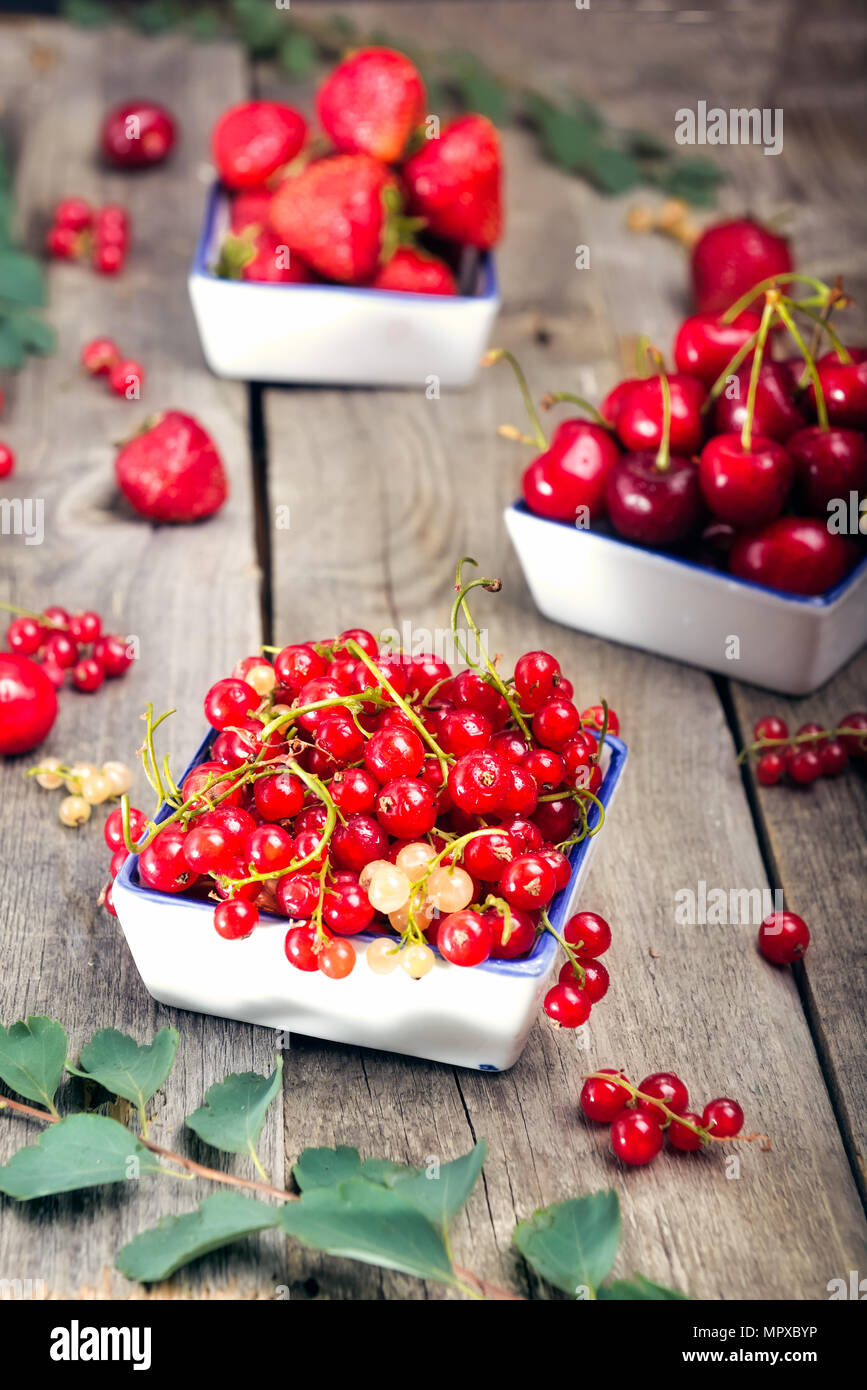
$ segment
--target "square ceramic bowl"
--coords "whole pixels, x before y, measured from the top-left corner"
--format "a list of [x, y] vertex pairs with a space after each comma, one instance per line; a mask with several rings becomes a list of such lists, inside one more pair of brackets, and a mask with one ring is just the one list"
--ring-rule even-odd
[[270, 382], [418, 388], [467, 386], [475, 379], [500, 302], [494, 262], [490, 253], [480, 257], [474, 294], [451, 297], [378, 290], [331, 284], [273, 284], [222, 279], [211, 272], [229, 224], [228, 199], [217, 184], [209, 192], [203, 224], [188, 284], [204, 356], [217, 376]]
[[[237, 942], [222, 940], [213, 929], [213, 903], [159, 892], [139, 883], [136, 856], [129, 856], [115, 882], [112, 901], [141, 978], [152, 997], [167, 1005], [344, 1043], [396, 1052], [454, 1065], [485, 1070], [506, 1070], [518, 1060], [556, 969], [558, 946], [551, 934], [543, 933], [526, 959], [492, 960], [474, 968], [459, 968], [437, 956], [432, 972], [421, 981], [413, 981], [400, 969], [384, 977], [367, 969], [362, 956], [376, 936], [366, 933], [351, 937], [360, 958], [353, 972], [341, 982], [293, 968], [286, 959], [283, 946], [288, 924], [285, 918], [263, 913], [251, 937]], [[600, 835], [593, 835], [571, 849], [572, 880], [553, 900], [548, 916], [558, 932], [576, 909], [580, 890]], [[622, 776], [627, 751], [622, 741], [609, 735], [603, 757], [604, 778], [598, 794], [607, 815]], [[190, 767], [206, 758], [213, 735], [207, 736]]]
[[843, 582], [820, 597], [788, 595], [708, 568], [690, 560], [638, 546], [618, 538], [539, 517], [522, 502], [505, 509], [505, 521], [536, 605], [545, 616], [565, 625], [789, 695], [808, 695], [832, 677], [867, 641], [867, 559], [863, 559]]

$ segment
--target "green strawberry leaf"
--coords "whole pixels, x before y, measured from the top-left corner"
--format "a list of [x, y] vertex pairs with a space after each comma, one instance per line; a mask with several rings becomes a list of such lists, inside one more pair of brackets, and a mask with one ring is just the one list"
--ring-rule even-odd
[[74, 1075], [97, 1082], [107, 1090], [135, 1105], [143, 1116], [145, 1105], [165, 1082], [173, 1066], [180, 1036], [175, 1029], [165, 1027], [157, 1033], [152, 1044], [139, 1046], [133, 1038], [112, 1028], [98, 1031], [80, 1053], [80, 1069], [68, 1064], [68, 1070]]
[[275, 1071], [268, 1078], [254, 1073], [230, 1074], [222, 1082], [213, 1084], [207, 1092], [204, 1105], [187, 1118], [186, 1123], [204, 1142], [227, 1152], [254, 1154], [269, 1106], [280, 1091], [283, 1065], [282, 1057], [278, 1056]]
[[0, 1024], [0, 1078], [19, 1095], [43, 1105], [54, 1112], [54, 1099], [65, 1065], [68, 1041], [66, 1032], [60, 1023], [45, 1016], [29, 1016], [25, 1022], [17, 1022], [7, 1029]]
[[552, 162], [569, 172], [576, 173], [583, 169], [596, 147], [598, 127], [594, 120], [584, 115], [571, 113], [534, 94], [529, 94], [526, 103], [526, 113], [538, 131], [543, 151]]
[[590, 153], [585, 166], [585, 171], [590, 179], [606, 194], [615, 195], [620, 194], [634, 187], [641, 181], [642, 173], [639, 165], [635, 158], [627, 152], [616, 148], [597, 146]]
[[158, 1282], [167, 1278], [183, 1266], [212, 1251], [244, 1237], [280, 1224], [280, 1214], [277, 1209], [234, 1192], [219, 1192], [203, 1200], [196, 1211], [180, 1216], [166, 1216], [154, 1227], [142, 1232], [118, 1252], [114, 1266], [128, 1278], [144, 1283]]
[[11, 314], [5, 312], [6, 307], [0, 303], [0, 369], [11, 370], [18, 370], [23, 363], [25, 355], [24, 345], [16, 328]]
[[638, 1274], [634, 1274], [633, 1282], [621, 1280], [617, 1281], [606, 1287], [598, 1289], [596, 1298], [606, 1301], [687, 1301], [689, 1296], [657, 1284]]
[[334, 1185], [305, 1191], [298, 1201], [287, 1203], [280, 1212], [281, 1224], [287, 1234], [318, 1250], [452, 1285], [457, 1283], [442, 1233], [409, 1201], [402, 1196], [399, 1187], [388, 1188], [362, 1177], [355, 1177]]
[[582, 1288], [597, 1290], [613, 1264], [620, 1238], [620, 1221], [619, 1204], [616, 1191], [609, 1189], [537, 1210], [530, 1219], [518, 1224], [513, 1235], [514, 1243], [536, 1272], [549, 1283], [573, 1296]]
[[508, 112], [508, 100], [506, 90], [498, 78], [471, 52], [456, 51], [444, 55], [451, 82], [456, 90], [462, 105], [465, 109], [486, 116], [497, 125], [503, 124]]
[[20, 251], [5, 249], [0, 252], [0, 299], [4, 299], [14, 304], [29, 306], [41, 306], [44, 302], [44, 281], [41, 267], [33, 258]]
[[56, 336], [52, 327], [22, 310], [14, 310], [9, 315], [9, 319], [22, 345], [29, 351], [43, 355], [49, 355], [55, 350]]
[[6, 1165], [0, 1168], [0, 1191], [20, 1201], [105, 1184], [137, 1179], [161, 1171], [157, 1159], [125, 1126], [106, 1116], [75, 1114], [45, 1129], [36, 1144], [19, 1149]]

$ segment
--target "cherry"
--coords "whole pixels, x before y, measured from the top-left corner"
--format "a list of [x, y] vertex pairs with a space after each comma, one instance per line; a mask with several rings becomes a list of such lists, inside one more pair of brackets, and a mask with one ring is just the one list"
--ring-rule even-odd
[[740, 218], [709, 226], [695, 243], [691, 255], [691, 271], [693, 292], [698, 310], [703, 313], [722, 313], [755, 285], [768, 277], [789, 272], [793, 269], [791, 250], [787, 240], [749, 218]]
[[317, 879], [303, 872], [294, 872], [282, 876], [277, 880], [276, 893], [279, 906], [287, 917], [298, 920], [310, 919], [317, 908], [320, 896], [320, 887]]
[[330, 941], [319, 954], [318, 963], [319, 970], [328, 977], [332, 979], [340, 979], [345, 978], [353, 971], [357, 959], [354, 947], [347, 941], [343, 940]]
[[712, 1099], [704, 1108], [700, 1123], [706, 1129], [716, 1138], [734, 1138], [741, 1132], [744, 1122], [743, 1110], [737, 1102], [727, 1097]]
[[690, 459], [673, 455], [666, 469], [658, 468], [656, 455], [651, 452], [625, 454], [610, 473], [607, 486], [607, 500], [609, 516], [616, 531], [628, 540], [647, 545], [671, 545], [683, 540], [698, 529], [704, 512], [697, 467]]
[[23, 656], [31, 656], [37, 653], [42, 643], [44, 636], [44, 629], [37, 619], [29, 616], [21, 616], [13, 619], [8, 626], [6, 634], [6, 641], [10, 651]]
[[521, 701], [522, 709], [528, 713], [534, 713], [544, 701], [553, 696], [562, 678], [562, 672], [558, 661], [548, 651], [536, 650], [522, 655], [515, 664], [514, 673], [514, 684]]
[[777, 784], [781, 779], [786, 767], [785, 759], [779, 752], [769, 751], [758, 757], [756, 764], [756, 773], [757, 779], [761, 785], [769, 786]]
[[849, 763], [849, 754], [842, 740], [830, 740], [819, 749], [822, 776], [836, 776], [841, 774]]
[[[717, 313], [701, 313], [688, 317], [680, 326], [674, 344], [674, 359], [679, 372], [694, 376], [709, 390], [736, 353], [759, 328], [761, 321], [760, 315], [751, 311], [744, 311], [731, 322], [726, 324]], [[747, 365], [752, 361], [752, 350], [745, 360]]]
[[652, 1161], [663, 1147], [663, 1131], [658, 1123], [640, 1110], [626, 1110], [617, 1116], [612, 1123], [611, 1136], [612, 1146], [616, 1156], [630, 1166], [642, 1166]]
[[[859, 429], [867, 429], [867, 349], [849, 349], [850, 363], [841, 362], [837, 351], [832, 351], [819, 358], [816, 363], [817, 374], [823, 391], [829, 422], [833, 425]], [[815, 394], [811, 384], [809, 394], [815, 407]]]
[[445, 959], [458, 966], [470, 967], [480, 964], [490, 956], [494, 940], [490, 921], [484, 916], [467, 908], [447, 915], [440, 921], [436, 939], [437, 947]]
[[817, 519], [785, 516], [770, 522], [760, 529], [749, 531], [735, 538], [730, 555], [730, 570], [736, 577], [794, 594], [819, 595], [840, 583], [850, 569], [854, 559], [853, 547], [844, 537], [828, 531], [827, 526]]
[[575, 984], [559, 982], [547, 992], [543, 1005], [545, 1012], [553, 1022], [563, 1027], [572, 1028], [582, 1026], [591, 1013], [591, 1001], [582, 989]]
[[120, 360], [120, 352], [113, 340], [106, 338], [95, 338], [83, 346], [81, 353], [81, 361], [86, 370], [93, 375], [107, 375], [112, 367]]
[[570, 419], [560, 423], [555, 430], [549, 446], [525, 470], [522, 481], [523, 495], [528, 507], [536, 514], [550, 519], [575, 523], [586, 507], [586, 520], [595, 520], [604, 515], [607, 476], [619, 456], [618, 446], [610, 431], [600, 425], [579, 419]]
[[364, 748], [364, 765], [376, 778], [381, 785], [397, 777], [417, 777], [425, 760], [425, 748], [420, 738], [412, 729], [386, 728], [373, 734]]
[[167, 893], [181, 893], [196, 881], [196, 874], [189, 868], [184, 851], [185, 833], [179, 825], [171, 825], [162, 830], [140, 854], [138, 864], [139, 876], [146, 885]]
[[710, 440], [703, 450], [699, 462], [699, 479], [703, 495], [710, 510], [718, 517], [739, 526], [755, 525], [772, 520], [780, 514], [785, 504], [793, 476], [793, 462], [786, 449], [771, 439], [753, 434], [750, 448], [745, 448], [738, 434], [721, 434]]
[[361, 768], [349, 768], [335, 773], [330, 785], [330, 792], [336, 806], [346, 815], [362, 812], [367, 813], [372, 812], [380, 785], [372, 774]]
[[[669, 1109], [677, 1113], [683, 1113], [687, 1108], [689, 1099], [686, 1085], [673, 1073], [661, 1072], [649, 1075], [638, 1086], [639, 1091], [663, 1103]], [[656, 1119], [659, 1124], [664, 1124], [667, 1118], [663, 1110], [654, 1101], [639, 1098], [637, 1102], [638, 1109]]]
[[[115, 852], [122, 849], [126, 853], [123, 835], [123, 817], [121, 807], [116, 807], [107, 817], [103, 830], [106, 845]], [[148, 825], [148, 817], [140, 810], [130, 806], [129, 815], [129, 822], [131, 842], [135, 844], [141, 839]]]
[[117, 635], [107, 634], [99, 637], [94, 644], [92, 655], [103, 668], [110, 679], [122, 676], [131, 665], [134, 658], [130, 653], [126, 639]]
[[15, 454], [9, 446], [0, 442], [0, 479], [7, 478], [13, 473], [15, 466]]
[[54, 724], [58, 708], [55, 688], [44, 669], [27, 657], [14, 653], [0, 653], [0, 756], [28, 752], [44, 739]]
[[[615, 1081], [609, 1081], [599, 1076], [591, 1076], [586, 1079], [581, 1090], [579, 1101], [583, 1113], [589, 1118], [600, 1123], [610, 1123], [623, 1112], [630, 1098], [630, 1092]], [[611, 1068], [603, 1068], [604, 1074], [616, 1077], [625, 1077], [624, 1073], [618, 1072]]]
[[91, 226], [93, 218], [93, 211], [89, 203], [82, 198], [73, 196], [61, 200], [55, 207], [53, 218], [54, 226], [77, 233], [87, 230]]
[[509, 789], [511, 780], [507, 770], [507, 766], [499, 756], [487, 750], [479, 749], [466, 754], [451, 767], [448, 777], [449, 793], [455, 805], [462, 810], [475, 814], [483, 814], [495, 810]]
[[231, 898], [218, 904], [214, 912], [214, 926], [218, 934], [225, 939], [234, 940], [249, 936], [259, 922], [258, 908], [252, 903], [241, 898]]
[[805, 511], [827, 519], [829, 504], [837, 499], [848, 499], [851, 490], [863, 494], [867, 489], [867, 438], [857, 430], [838, 428], [824, 430], [817, 425], [798, 430], [788, 441], [787, 448], [794, 464], [797, 495]]
[[[755, 435], [785, 444], [790, 436], [804, 427], [804, 416], [793, 400], [791, 377], [784, 363], [777, 363], [764, 359], [760, 368], [757, 385], [752, 428]], [[716, 433], [740, 434], [746, 418], [750, 379], [750, 366], [743, 366], [734, 374], [735, 382], [727, 386], [717, 400], [715, 415]]]
[[753, 737], [754, 741], [784, 739], [789, 737], [789, 730], [785, 721], [776, 716], [765, 716], [756, 723], [753, 730]]
[[[385, 857], [388, 847], [387, 832], [396, 833], [383, 826], [381, 814], [378, 820], [366, 814], [356, 814], [349, 817], [345, 825], [337, 825], [331, 840], [331, 850], [337, 867], [359, 873], [370, 862]], [[380, 800], [389, 787], [397, 787], [396, 799], [399, 803], [404, 785], [411, 787], [422, 786], [409, 779], [388, 784], [380, 794]], [[411, 801], [410, 810], [415, 805]]]
[[188, 832], [184, 841], [184, 853], [187, 863], [194, 874], [230, 874], [233, 866], [234, 858], [230, 838], [226, 831], [216, 824], [205, 825], [199, 824], [193, 826]]
[[597, 914], [592, 912], [580, 912], [569, 919], [563, 930], [564, 938], [575, 950], [581, 958], [597, 958], [607, 951], [611, 943], [611, 931], [607, 922]]
[[103, 152], [112, 163], [127, 168], [139, 168], [159, 163], [169, 154], [175, 142], [176, 131], [174, 119], [165, 107], [153, 102], [136, 100], [125, 103], [113, 109], [106, 115], [101, 128], [100, 141]]
[[822, 763], [818, 752], [807, 746], [799, 746], [791, 749], [786, 756], [786, 769], [794, 782], [801, 784], [808, 784], [818, 779], [822, 774]]
[[92, 611], [84, 611], [71, 616], [69, 622], [69, 635], [76, 642], [80, 644], [94, 643], [101, 636], [101, 620], [98, 614]]
[[549, 749], [558, 750], [564, 747], [579, 732], [581, 722], [578, 710], [571, 701], [559, 696], [554, 696], [543, 703], [533, 717], [532, 724], [533, 733], [541, 745]]
[[204, 701], [204, 713], [210, 725], [222, 731], [231, 725], [240, 725], [250, 712], [258, 709], [260, 698], [255, 690], [243, 680], [227, 678], [219, 681], [209, 689]]
[[279, 682], [295, 695], [307, 682], [325, 675], [327, 662], [308, 644], [297, 644], [285, 647], [275, 656], [274, 668]]
[[492, 943], [491, 954], [494, 958], [513, 959], [527, 954], [534, 945], [536, 936], [536, 924], [532, 915], [519, 909], [511, 908], [509, 915], [510, 928], [508, 939], [504, 939], [506, 935], [507, 919], [505, 914], [494, 908], [490, 908], [483, 914], [491, 929], [492, 935]]
[[[635, 381], [623, 401], [619, 411], [616, 427], [617, 433], [625, 448], [631, 453], [658, 449], [662, 441], [663, 427], [663, 395], [660, 380], [655, 376]], [[707, 394], [700, 381], [693, 377], [677, 373], [667, 375], [671, 400], [670, 449], [676, 454], [689, 456], [699, 449], [704, 438], [705, 430], [702, 408]], [[607, 495], [610, 507], [610, 490]]]
[[499, 881], [499, 894], [512, 906], [526, 910], [540, 909], [548, 904], [556, 891], [556, 880], [553, 870], [541, 855], [529, 853], [516, 856], [504, 869]]
[[791, 912], [782, 911], [770, 914], [761, 924], [758, 935], [758, 943], [761, 953], [770, 961], [776, 964], [790, 964], [799, 959], [805, 953], [810, 941], [810, 933], [806, 924], [800, 916]]
[[318, 945], [316, 931], [308, 925], [289, 928], [286, 936], [284, 946], [285, 953], [290, 963], [298, 969], [307, 972], [318, 971], [319, 965]]
[[[703, 1138], [685, 1124], [672, 1120], [669, 1125], [667, 1131], [670, 1144], [679, 1151], [690, 1152], [699, 1150], [703, 1145]], [[702, 1118], [693, 1112], [683, 1111], [683, 1120], [702, 1127]]]
[[505, 866], [517, 856], [519, 850], [516, 840], [504, 829], [472, 839], [466, 846], [463, 855], [463, 865], [473, 877], [484, 882], [498, 882]]
[[643, 378], [635, 377], [623, 380], [616, 384], [604, 398], [600, 406], [600, 415], [611, 425], [616, 428], [623, 406], [633, 387], [640, 382]]
[[851, 728], [863, 731], [863, 735], [849, 734], [841, 736], [841, 740], [851, 757], [858, 758], [867, 756], [867, 712], [857, 711], [843, 716], [839, 721], [838, 728]]
[[105, 672], [98, 662], [91, 658], [86, 658], [77, 662], [72, 671], [72, 682], [76, 689], [85, 693], [93, 693], [101, 687], [105, 679]]
[[323, 917], [329, 928], [342, 935], [356, 934], [369, 926], [374, 916], [374, 909], [369, 902], [367, 894], [353, 875], [336, 883], [326, 890], [323, 908]]

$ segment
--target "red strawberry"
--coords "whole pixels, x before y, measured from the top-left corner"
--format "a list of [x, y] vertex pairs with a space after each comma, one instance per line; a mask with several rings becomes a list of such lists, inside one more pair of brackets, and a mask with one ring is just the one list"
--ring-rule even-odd
[[403, 246], [398, 248], [390, 260], [381, 267], [370, 284], [375, 289], [442, 295], [457, 295], [457, 288], [455, 279], [449, 267], [439, 259], [423, 253], [410, 246]]
[[169, 411], [121, 447], [115, 461], [116, 475], [121, 490], [133, 508], [141, 515], [159, 522], [189, 522], [211, 515], [223, 505], [227, 495], [227, 483], [221, 459], [211, 438], [195, 418], [177, 411]]
[[231, 200], [230, 211], [230, 227], [232, 232], [237, 233], [243, 232], [247, 227], [267, 225], [270, 206], [273, 194], [265, 189], [255, 189], [248, 192], [240, 192]]
[[288, 248], [267, 228], [257, 234], [253, 243], [256, 255], [242, 267], [241, 278], [248, 281], [279, 283], [313, 283], [316, 278], [306, 263], [297, 255], [288, 253]]
[[321, 124], [339, 150], [348, 153], [367, 153], [386, 162], [393, 162], [399, 159], [412, 132], [424, 116], [426, 97], [425, 87], [416, 66], [403, 54], [388, 48], [368, 48], [357, 51], [338, 64], [319, 88], [316, 105]]
[[698, 311], [704, 313], [722, 313], [755, 284], [770, 276], [792, 271], [793, 263], [789, 242], [752, 220], [745, 218], [716, 224], [706, 229], [693, 248], [691, 266], [694, 297]]
[[431, 139], [404, 165], [404, 174], [409, 191], [410, 211], [425, 218], [430, 232], [448, 239], [486, 249], [497, 242], [502, 234], [500, 141], [497, 130], [487, 118], [479, 115], [468, 115], [452, 123], [444, 129], [438, 139]]
[[302, 147], [307, 133], [307, 126], [303, 116], [293, 108], [277, 102], [251, 101], [232, 106], [218, 119], [212, 134], [212, 151], [218, 174], [223, 183], [231, 189], [253, 188], [265, 183], [278, 169], [292, 160]]
[[389, 209], [388, 192], [396, 199], [395, 181], [387, 166], [367, 155], [337, 155], [310, 164], [295, 177], [284, 181], [274, 195], [270, 213], [271, 226], [277, 237], [321, 274], [331, 279], [353, 283], [368, 279], [375, 271], [382, 254]]

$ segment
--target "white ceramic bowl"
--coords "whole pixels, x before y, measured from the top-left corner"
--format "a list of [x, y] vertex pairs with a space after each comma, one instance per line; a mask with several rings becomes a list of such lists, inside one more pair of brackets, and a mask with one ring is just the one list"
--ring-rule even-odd
[[205, 358], [216, 375], [247, 380], [356, 386], [413, 387], [426, 390], [466, 386], [475, 379], [500, 302], [494, 262], [489, 252], [480, 258], [475, 295], [443, 296], [376, 290], [330, 284], [274, 284], [221, 279], [211, 272], [229, 224], [228, 199], [217, 184], [209, 192], [201, 234], [189, 278], [189, 291]]
[[[265, 913], [249, 939], [226, 942], [213, 929], [213, 903], [159, 892], [139, 883], [136, 856], [129, 856], [115, 882], [112, 901], [141, 978], [152, 997], [167, 1005], [340, 1042], [402, 1053], [449, 1064], [485, 1070], [505, 1070], [518, 1060], [556, 968], [558, 947], [551, 934], [542, 933], [529, 956], [516, 960], [491, 960], [474, 968], [460, 968], [437, 956], [432, 972], [416, 982], [399, 969], [385, 977], [366, 968], [363, 956], [375, 936], [367, 933], [351, 937], [360, 958], [350, 976], [337, 982], [315, 972], [301, 972], [289, 964], [283, 951], [288, 920]], [[553, 901], [548, 915], [558, 932], [576, 908], [579, 892], [597, 841], [609, 833], [607, 826], [571, 849], [572, 879]], [[608, 814], [626, 761], [626, 747], [619, 739], [608, 736], [603, 757], [604, 778], [598, 795]], [[207, 736], [190, 767], [206, 758], [213, 735]]]
[[867, 559], [862, 560], [844, 581], [820, 597], [805, 597], [781, 593], [675, 556], [638, 546], [618, 538], [539, 517], [522, 502], [505, 509], [505, 522], [536, 604], [545, 616], [571, 627], [786, 694], [807, 695], [823, 684], [860, 649], [867, 638]]

